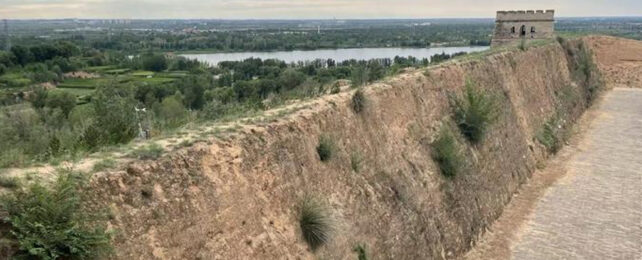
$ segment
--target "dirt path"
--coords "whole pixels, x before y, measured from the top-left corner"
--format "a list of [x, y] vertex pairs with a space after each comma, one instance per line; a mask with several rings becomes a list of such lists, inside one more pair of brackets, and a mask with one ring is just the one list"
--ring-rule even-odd
[[532, 179], [513, 200], [476, 248], [466, 255], [467, 259], [642, 259], [642, 89], [616, 88], [606, 94], [596, 109], [587, 113], [582, 128], [587, 128], [570, 146], [566, 148], [541, 172], [537, 172]]

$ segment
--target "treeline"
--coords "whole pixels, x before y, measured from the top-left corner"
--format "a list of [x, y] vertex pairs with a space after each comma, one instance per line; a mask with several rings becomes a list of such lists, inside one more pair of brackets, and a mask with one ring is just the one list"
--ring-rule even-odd
[[[143, 50], [179, 51], [200, 50], [207, 50], [225, 52], [244, 51], [304, 50], [367, 47], [428, 47], [436, 43], [444, 43], [456, 45], [488, 45], [492, 31], [492, 25], [483, 23], [470, 23], [468, 24], [445, 24], [394, 26], [394, 27], [378, 25], [364, 28], [334, 29], [324, 29], [322, 26], [320, 32], [308, 29], [304, 30], [296, 27], [286, 27], [282, 29], [252, 29], [224, 31], [197, 31], [183, 32], [176, 28], [170, 31], [158, 31], [148, 30], [142, 31], [122, 30], [74, 33], [68, 32], [52, 35], [57, 39], [69, 41], [79, 46], [104, 50], [113, 50], [126, 51], [131, 53]], [[28, 35], [13, 39], [14, 43], [32, 45], [42, 40], [33, 35]]]

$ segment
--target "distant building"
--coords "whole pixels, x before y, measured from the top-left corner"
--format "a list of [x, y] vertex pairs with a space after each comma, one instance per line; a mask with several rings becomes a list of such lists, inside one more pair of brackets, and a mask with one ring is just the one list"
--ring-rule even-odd
[[554, 37], [554, 10], [536, 10], [538, 11], [529, 10], [527, 11], [497, 11], [496, 24], [491, 46], [498, 46], [515, 42], [518, 42], [524, 39], [528, 40], [533, 39], [550, 39]]

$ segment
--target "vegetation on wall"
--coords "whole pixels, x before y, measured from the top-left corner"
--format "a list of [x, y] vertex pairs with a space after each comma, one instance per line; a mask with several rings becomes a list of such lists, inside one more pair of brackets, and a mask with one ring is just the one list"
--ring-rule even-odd
[[442, 174], [447, 177], [453, 177], [462, 171], [465, 161], [465, 160], [461, 146], [448, 125], [444, 125], [439, 132], [437, 138], [431, 143], [432, 151], [432, 156], [436, 163], [437, 163]]
[[310, 197], [306, 197], [299, 206], [299, 223], [303, 238], [313, 251], [330, 241], [332, 235], [333, 225], [327, 208], [326, 208], [315, 199]]
[[467, 139], [473, 143], [479, 143], [484, 137], [490, 125], [496, 120], [497, 114], [497, 102], [494, 96], [475, 86], [473, 80], [467, 80], [466, 83], [463, 97], [452, 96], [451, 100], [453, 111], [454, 119], [462, 133]]

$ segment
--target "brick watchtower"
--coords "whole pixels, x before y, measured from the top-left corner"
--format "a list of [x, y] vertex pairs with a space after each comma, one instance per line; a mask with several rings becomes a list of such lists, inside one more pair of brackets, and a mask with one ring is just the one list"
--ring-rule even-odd
[[550, 39], [554, 37], [554, 10], [548, 10], [544, 11], [540, 10], [535, 11], [531, 10], [526, 11], [497, 11], [496, 24], [491, 46], [498, 46], [511, 43], [525, 39]]

